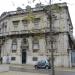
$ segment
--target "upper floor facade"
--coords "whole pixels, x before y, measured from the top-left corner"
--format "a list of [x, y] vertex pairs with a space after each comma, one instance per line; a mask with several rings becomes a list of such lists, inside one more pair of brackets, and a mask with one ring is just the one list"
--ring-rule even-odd
[[[39, 7], [31, 8], [32, 12], [30, 14], [27, 10], [27, 9], [12, 11], [3, 13], [0, 17], [0, 36], [10, 35], [8, 36], [15, 34], [15, 35], [20, 34], [24, 34], [24, 33], [28, 34], [33, 33], [43, 33], [50, 32], [50, 23], [49, 16], [47, 12], [49, 11], [47, 9], [46, 12], [44, 8], [47, 6], [42, 6], [44, 7]], [[60, 4], [55, 4], [55, 6], [54, 5], [53, 6], [51, 10], [53, 11], [51, 11], [52, 21], [52, 28], [55, 33], [58, 32], [58, 33], [61, 32], [67, 32], [71, 34], [73, 33], [73, 28], [70, 17], [67, 5], [66, 3], [62, 3]], [[59, 8], [61, 8], [61, 10], [59, 9], [59, 11], [54, 7], [56, 6], [60, 7]], [[34, 21], [33, 19], [34, 16]], [[48, 5], [47, 7], [49, 7]], [[53, 8], [54, 8], [55, 8], [54, 10]]]

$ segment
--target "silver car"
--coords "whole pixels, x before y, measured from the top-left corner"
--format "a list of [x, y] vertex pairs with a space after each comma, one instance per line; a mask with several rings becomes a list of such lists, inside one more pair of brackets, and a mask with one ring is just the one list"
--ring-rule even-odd
[[35, 66], [34, 65], [35, 69], [51, 69], [51, 67], [50, 63], [46, 60], [40, 60], [40, 62], [39, 60]]

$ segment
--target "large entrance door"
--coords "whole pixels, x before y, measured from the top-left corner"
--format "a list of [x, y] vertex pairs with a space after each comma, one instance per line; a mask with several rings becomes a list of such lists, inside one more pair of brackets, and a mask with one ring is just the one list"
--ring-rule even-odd
[[26, 49], [23, 49], [22, 52], [22, 64], [26, 64]]

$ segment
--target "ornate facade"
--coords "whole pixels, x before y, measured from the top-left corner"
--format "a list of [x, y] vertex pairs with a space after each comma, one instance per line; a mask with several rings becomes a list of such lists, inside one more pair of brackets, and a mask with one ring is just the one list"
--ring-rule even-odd
[[[36, 7], [32, 9], [33, 13], [34, 17], [35, 16], [34, 20], [27, 20], [27, 18], [29, 14], [26, 9], [24, 10], [20, 10], [7, 12], [3, 13], [0, 17], [0, 48], [1, 55], [2, 57], [7, 56], [7, 55], [11, 57], [11, 59], [10, 63], [17, 64], [35, 64], [38, 60], [45, 59], [49, 59], [47, 58], [51, 57], [51, 44], [50, 39], [51, 41], [49, 34], [50, 30], [49, 28], [50, 26], [48, 16], [43, 9], [43, 7]], [[62, 8], [62, 10], [58, 12], [59, 11], [54, 11], [52, 14], [52, 23], [53, 35], [54, 43], [53, 41], [54, 58], [54, 62], [55, 66], [67, 66], [65, 67], [71, 66], [71, 53], [70, 53], [73, 47], [73, 43], [72, 39], [73, 27], [70, 18], [68, 8], [66, 3], [61, 3], [63, 4], [57, 4], [58, 6]]]

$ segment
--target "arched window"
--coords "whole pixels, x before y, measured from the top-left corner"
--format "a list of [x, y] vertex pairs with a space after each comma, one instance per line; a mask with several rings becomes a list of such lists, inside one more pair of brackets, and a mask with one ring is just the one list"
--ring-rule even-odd
[[17, 39], [13, 39], [12, 42], [12, 53], [15, 53], [17, 50]]

